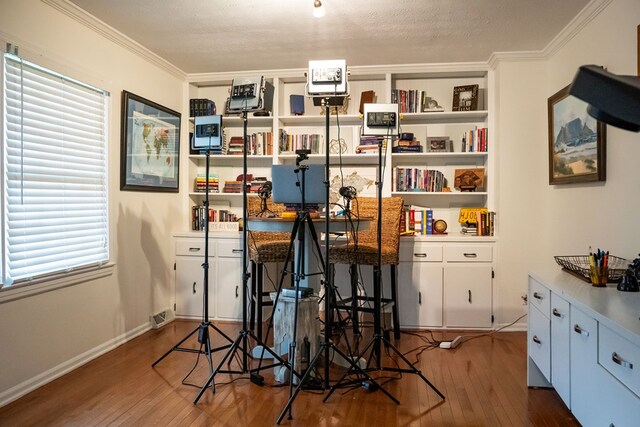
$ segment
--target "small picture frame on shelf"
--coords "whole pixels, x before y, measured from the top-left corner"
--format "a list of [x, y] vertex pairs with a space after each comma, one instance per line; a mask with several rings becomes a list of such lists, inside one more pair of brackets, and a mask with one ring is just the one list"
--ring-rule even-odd
[[452, 140], [445, 136], [439, 136], [437, 137], [427, 137], [426, 142], [427, 152], [449, 152], [453, 151], [453, 147]]
[[479, 84], [472, 84], [474, 85], [455, 86], [453, 89], [453, 106], [452, 111], [476, 111], [478, 106], [478, 94]]
[[484, 191], [485, 173], [485, 168], [466, 168], [464, 169], [455, 169], [454, 178], [454, 188], [460, 191], [466, 191], [471, 192], [480, 191]]

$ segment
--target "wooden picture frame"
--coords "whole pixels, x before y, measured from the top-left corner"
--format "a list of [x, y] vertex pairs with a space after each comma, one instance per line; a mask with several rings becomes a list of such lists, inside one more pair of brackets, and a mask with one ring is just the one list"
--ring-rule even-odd
[[426, 146], [427, 152], [452, 152], [452, 142], [446, 135], [441, 137], [426, 137]]
[[181, 114], [144, 98], [127, 91], [122, 91], [121, 147], [120, 190], [132, 191], [178, 192], [179, 176], [180, 126]]
[[454, 188], [463, 191], [484, 191], [485, 179], [485, 168], [465, 168], [463, 169], [455, 169], [454, 174]]
[[478, 98], [479, 84], [472, 84], [474, 85], [455, 86], [453, 89], [453, 104], [452, 111], [476, 111], [478, 107]]
[[587, 103], [569, 94], [569, 86], [567, 86], [548, 98], [548, 142], [549, 164], [549, 184], [554, 185], [587, 182], [606, 181], [606, 128], [605, 124], [591, 117], [587, 112]]

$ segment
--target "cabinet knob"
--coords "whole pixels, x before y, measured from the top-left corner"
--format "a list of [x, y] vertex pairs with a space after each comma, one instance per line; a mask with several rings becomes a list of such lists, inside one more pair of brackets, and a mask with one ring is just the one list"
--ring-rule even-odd
[[237, 299], [239, 295], [238, 294], [238, 288], [240, 287], [236, 286], [235, 291], [235, 296]]
[[196, 292], [196, 282], [193, 282], [192, 291], [193, 294], [197, 293]]
[[627, 361], [626, 361], [615, 352], [613, 352], [611, 357], [613, 362], [621, 366], [631, 369], [633, 369], [633, 364]]
[[414, 253], [414, 257], [425, 258], [427, 257], [427, 254], [425, 253]]
[[463, 253], [464, 257], [471, 258], [476, 258], [477, 256], [477, 254], [475, 253]]
[[533, 342], [535, 342], [537, 344], [541, 344], [541, 341], [535, 334], [532, 338]]
[[534, 292], [533, 295], [533, 297], [539, 300], [542, 300], [543, 298], [543, 296], [537, 292]]
[[418, 302], [420, 306], [422, 303], [421, 292], [419, 292], [418, 295]]
[[472, 294], [471, 290], [468, 290], [468, 301], [471, 305], [472, 301]]
[[200, 250], [200, 248], [198, 247], [191, 247], [187, 250], [190, 252], [199, 252]]
[[232, 249], [232, 253], [241, 253], [244, 251], [241, 249]]
[[589, 336], [589, 332], [583, 329], [577, 324], [575, 324], [574, 327], [574, 331], [579, 334], [586, 336]]
[[562, 318], [565, 316], [561, 313], [555, 308], [552, 310], [552, 314], [557, 317]]

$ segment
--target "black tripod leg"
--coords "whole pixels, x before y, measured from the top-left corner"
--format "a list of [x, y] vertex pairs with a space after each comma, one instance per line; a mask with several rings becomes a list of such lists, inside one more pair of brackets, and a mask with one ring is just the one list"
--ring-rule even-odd
[[[309, 364], [306, 371], [300, 380], [298, 385], [290, 397], [280, 415], [276, 421], [276, 424], [280, 424], [285, 415], [291, 407], [295, 399], [305, 382], [308, 378], [313, 370], [313, 368], [319, 359], [324, 349], [321, 347], [312, 360]], [[291, 420], [291, 414], [290, 417]]]
[[172, 352], [178, 348], [184, 342], [197, 332], [198, 332], [200, 328], [200, 324], [199, 326], [195, 328], [192, 332], [187, 335], [180, 341], [170, 349], [168, 351], [152, 364], [152, 367], [154, 367], [167, 356]]
[[417, 374], [430, 388], [444, 400], [445, 396], [418, 370], [395, 346], [385, 339], [384, 342], [386, 345], [404, 361], [413, 373]]
[[[233, 352], [234, 353], [239, 346], [241, 341], [242, 341], [244, 337], [241, 333], [233, 343], [229, 350], [221, 360], [216, 368], [212, 373], [196, 397], [193, 403], [197, 404], [202, 395], [208, 386], [214, 382], [215, 375], [218, 373], [225, 362], [230, 356]], [[215, 393], [215, 384], [213, 384], [212, 389]]]
[[[326, 402], [336, 389], [340, 386], [342, 382], [349, 374], [358, 373], [364, 376], [375, 385], [386, 395], [397, 404], [400, 404], [399, 400], [397, 399], [384, 388], [379, 383], [357, 364], [357, 363], [364, 354], [373, 345], [374, 341], [372, 340], [358, 357], [355, 361], [350, 357], [343, 353], [340, 349], [335, 346], [333, 346], [335, 352], [336, 352], [351, 364], [351, 368], [347, 369], [337, 383], [332, 387], [327, 395], [322, 402]], [[353, 368], [355, 372], [351, 372]]]

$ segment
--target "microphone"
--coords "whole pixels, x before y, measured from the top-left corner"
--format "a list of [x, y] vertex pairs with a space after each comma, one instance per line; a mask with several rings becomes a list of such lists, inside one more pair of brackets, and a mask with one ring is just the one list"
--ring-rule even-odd
[[259, 194], [264, 196], [268, 198], [270, 195], [272, 191], [272, 182], [270, 181], [265, 181], [261, 186], [258, 191]]
[[344, 186], [339, 189], [339, 194], [344, 198], [348, 200], [353, 200], [355, 197], [356, 199], [357, 191], [353, 186]]

